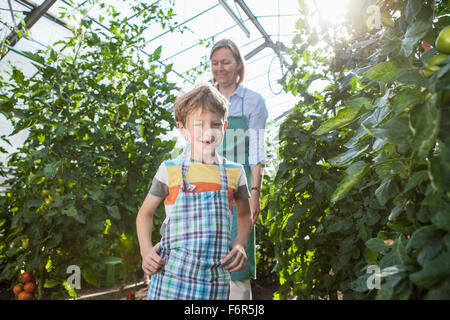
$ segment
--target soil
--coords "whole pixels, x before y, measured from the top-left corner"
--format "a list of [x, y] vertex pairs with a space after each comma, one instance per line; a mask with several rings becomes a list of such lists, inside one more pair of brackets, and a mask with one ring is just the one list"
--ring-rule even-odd
[[[133, 292], [135, 300], [145, 300], [148, 286], [147, 280], [146, 282], [142, 277], [139, 281], [122, 286], [121, 285], [105, 288], [97, 288], [88, 286], [84, 286], [86, 289], [80, 291], [79, 294], [78, 299], [83, 300], [126, 300], [127, 294], [129, 292]], [[252, 280], [252, 290], [253, 300], [272, 300], [274, 292], [278, 290], [279, 285], [275, 276], [270, 276], [268, 277], [261, 277], [256, 280]], [[0, 300], [15, 300], [16, 298], [10, 285], [6, 283], [0, 283]], [[50, 292], [48, 290], [42, 299], [46, 300], [50, 299]]]

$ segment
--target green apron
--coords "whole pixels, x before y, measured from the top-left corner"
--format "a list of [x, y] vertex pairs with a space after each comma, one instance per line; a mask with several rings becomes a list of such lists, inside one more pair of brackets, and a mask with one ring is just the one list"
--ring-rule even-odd
[[[244, 104], [245, 90], [244, 93], [241, 106], [241, 116], [229, 116], [227, 120], [228, 124], [221, 147], [218, 148], [217, 152], [229, 160], [242, 164], [245, 170], [248, 186], [251, 187], [252, 183], [252, 175], [249, 163], [249, 139], [247, 121], [246, 117], [244, 115]], [[231, 280], [241, 280], [256, 279], [256, 268], [255, 245], [255, 226], [253, 226], [246, 248], [247, 259], [247, 263], [244, 269], [238, 272], [231, 273]], [[236, 238], [237, 232], [237, 212], [235, 204], [233, 202], [232, 237], [232, 242]]]

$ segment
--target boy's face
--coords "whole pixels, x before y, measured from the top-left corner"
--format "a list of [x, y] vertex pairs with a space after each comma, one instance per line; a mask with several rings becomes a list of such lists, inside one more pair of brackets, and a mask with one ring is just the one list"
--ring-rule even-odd
[[179, 121], [177, 122], [177, 126], [181, 134], [189, 140], [191, 151], [191, 156], [194, 160], [204, 162], [211, 162], [215, 157], [216, 151], [222, 142], [227, 123], [220, 115], [205, 108], [196, 108], [188, 115], [184, 125]]

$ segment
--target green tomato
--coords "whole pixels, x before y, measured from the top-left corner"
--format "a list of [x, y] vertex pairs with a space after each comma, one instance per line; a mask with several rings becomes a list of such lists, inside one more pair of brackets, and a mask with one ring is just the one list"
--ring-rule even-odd
[[45, 204], [48, 205], [52, 203], [53, 201], [53, 199], [50, 194], [45, 200]]
[[437, 50], [442, 53], [449, 54], [450, 54], [450, 26], [447, 26], [441, 30], [436, 40], [435, 45]]

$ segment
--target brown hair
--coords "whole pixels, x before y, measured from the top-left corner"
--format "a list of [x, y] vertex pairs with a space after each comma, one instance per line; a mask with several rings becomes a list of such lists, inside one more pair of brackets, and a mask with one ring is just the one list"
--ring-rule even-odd
[[193, 89], [183, 94], [177, 98], [174, 105], [175, 119], [185, 125], [187, 116], [194, 110], [198, 108], [206, 109], [212, 112], [220, 115], [223, 119], [227, 119], [228, 109], [228, 100], [214, 87], [208, 83], [200, 83]]
[[[244, 59], [241, 53], [239, 48], [233, 40], [229, 39], [223, 39], [215, 43], [211, 50], [210, 57], [210, 61], [211, 59], [213, 54], [217, 49], [224, 48], [228, 48], [231, 52], [233, 56], [236, 61], [241, 63], [241, 67], [238, 71], [239, 76], [237, 81], [237, 85], [239, 85], [244, 81], [245, 71], [245, 66]], [[213, 84], [217, 84], [216, 80], [214, 78], [213, 80]]]

